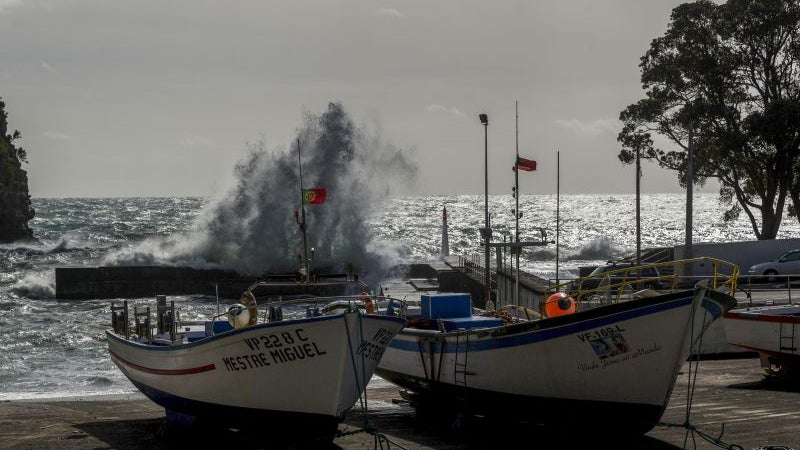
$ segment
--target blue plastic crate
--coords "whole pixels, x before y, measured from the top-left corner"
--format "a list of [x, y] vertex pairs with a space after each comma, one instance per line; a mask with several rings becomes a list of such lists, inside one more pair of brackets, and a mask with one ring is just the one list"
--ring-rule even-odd
[[432, 319], [463, 318], [472, 316], [472, 305], [470, 295], [465, 293], [440, 293], [436, 294], [423, 294], [421, 297], [421, 306], [423, 318]]
[[218, 320], [214, 321], [205, 321], [205, 332], [206, 336], [215, 335], [227, 331], [234, 329], [227, 320]]

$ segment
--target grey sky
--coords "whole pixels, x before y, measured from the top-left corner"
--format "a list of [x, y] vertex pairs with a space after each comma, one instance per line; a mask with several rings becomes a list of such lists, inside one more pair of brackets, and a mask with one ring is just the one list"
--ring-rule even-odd
[[[516, 1], [214, 1], [0, 0], [0, 95], [6, 103], [11, 129], [20, 129], [29, 157], [29, 185], [33, 197], [212, 195], [225, 188], [233, 167], [251, 142], [264, 138], [269, 148], [284, 148], [302, 123], [303, 112], [321, 113], [329, 101], [340, 101], [353, 118], [401, 148], [409, 148], [420, 167], [414, 194], [483, 193], [483, 128], [476, 117], [480, 111], [489, 114], [490, 191], [508, 194], [513, 183], [514, 101], [520, 101], [520, 154], [539, 161], [538, 171], [521, 174], [521, 193], [554, 193], [556, 184], [556, 150], [560, 152], [562, 193], [633, 193], [633, 169], [617, 161], [618, 112], [641, 97], [638, 62], [652, 39], [664, 33], [675, 1], [608, 0]], [[679, 192], [674, 174], [645, 164], [643, 192]]]

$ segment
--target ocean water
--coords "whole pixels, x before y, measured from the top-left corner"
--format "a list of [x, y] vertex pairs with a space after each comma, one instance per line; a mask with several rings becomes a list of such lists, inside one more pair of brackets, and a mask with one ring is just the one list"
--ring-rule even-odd
[[[55, 298], [54, 268], [64, 267], [146, 263], [191, 265], [202, 267], [226, 266], [236, 253], [261, 244], [261, 234], [286, 232], [285, 221], [276, 220], [281, 226], [264, 226], [263, 220], [249, 221], [249, 227], [237, 229], [248, 236], [244, 241], [212, 226], [221, 208], [219, 202], [203, 198], [94, 198], [90, 199], [33, 199], [37, 217], [30, 224], [39, 243], [0, 245], [0, 400], [129, 393], [136, 391], [108, 358], [104, 332], [110, 321], [110, 299], [75, 301]], [[362, 251], [381, 262], [372, 266], [362, 261], [360, 268], [371, 268], [365, 278], [376, 291], [384, 276], [381, 269], [403, 262], [436, 260], [440, 254], [443, 206], [448, 208], [450, 255], [480, 255], [478, 228], [483, 225], [483, 195], [461, 195], [457, 196], [395, 197], [373, 205], [361, 219], [363, 223], [355, 235], [364, 242], [318, 244], [322, 262], [358, 258], [353, 252]], [[635, 249], [635, 198], [631, 195], [565, 195], [559, 199], [559, 275], [562, 279], [576, 276], [579, 266], [601, 264], [610, 259], [631, 254]], [[684, 243], [684, 195], [675, 194], [655, 194], [642, 197], [642, 247], [677, 245]], [[724, 223], [715, 195], [701, 193], [695, 197], [694, 242], [716, 242], [754, 239], [748, 222]], [[522, 195], [520, 204], [522, 240], [537, 239], [542, 227], [551, 241], [556, 239], [556, 198], [552, 196]], [[555, 278], [556, 245], [552, 244], [523, 251], [521, 268], [547, 278]], [[498, 195], [489, 197], [495, 240], [513, 232], [513, 198]], [[178, 296], [174, 299], [184, 319], [204, 319], [216, 313], [216, 299], [202, 296]], [[800, 228], [792, 218], [784, 223], [779, 237], [798, 237]], [[298, 241], [289, 252], [275, 251], [276, 260], [299, 249]], [[258, 262], [248, 261], [246, 270], [259, 271]], [[315, 235], [313, 215], [309, 215], [309, 236]], [[288, 232], [289, 240], [298, 236], [295, 223]], [[216, 248], [197, 244], [205, 240], [215, 241]], [[338, 208], [333, 201], [313, 208]], [[262, 267], [276, 267], [265, 258]], [[266, 252], [255, 252], [268, 259]], [[151, 303], [153, 299], [134, 300]]]

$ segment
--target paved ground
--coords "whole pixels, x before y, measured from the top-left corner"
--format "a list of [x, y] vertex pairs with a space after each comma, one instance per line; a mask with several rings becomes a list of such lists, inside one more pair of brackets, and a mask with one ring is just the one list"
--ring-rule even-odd
[[[581, 420], [585, 420], [577, 410], [573, 418], [575, 432], [568, 435], [551, 432], [532, 425], [500, 423], [478, 418], [459, 418], [442, 415], [430, 417], [417, 412], [401, 399], [398, 390], [384, 382], [368, 389], [368, 418], [354, 410], [339, 428], [343, 435], [321, 449], [372, 449], [377, 448], [440, 449], [561, 448], [674, 449], [686, 448], [697, 449], [800, 449], [800, 384], [765, 382], [757, 359], [741, 359], [701, 361], [695, 378], [686, 364], [662, 421], [667, 424], [686, 424], [687, 380], [696, 379], [688, 423], [697, 429], [693, 434], [683, 427], [658, 426], [646, 435], [633, 441], [620, 441], [613, 431], [604, 436], [581, 433]], [[138, 394], [122, 397], [0, 402], [0, 449], [78, 449], [145, 449], [152, 450], [218, 446], [241, 449], [281, 448], [271, 444], [282, 432], [267, 425], [251, 432], [205, 429], [186, 432], [165, 427], [163, 410]], [[703, 435], [721, 439], [718, 446], [703, 439]], [[375, 428], [380, 435], [364, 432], [365, 425]], [[296, 444], [288, 448], [303, 448]]]

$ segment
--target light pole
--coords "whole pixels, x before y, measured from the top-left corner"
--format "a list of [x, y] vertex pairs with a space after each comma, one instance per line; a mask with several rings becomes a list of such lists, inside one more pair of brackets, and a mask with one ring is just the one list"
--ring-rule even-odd
[[636, 262], [637, 266], [641, 265], [641, 230], [640, 207], [640, 193], [641, 173], [640, 150], [637, 146], [636, 153], [636, 181], [635, 183], [636, 189]]
[[[693, 157], [694, 149], [694, 122], [690, 120], [688, 134], [687, 158], [686, 181], [687, 190], [686, 195], [685, 244], [684, 258], [689, 259], [693, 259], [693, 189], [694, 167]], [[689, 281], [692, 282], [693, 272], [693, 264], [689, 264], [687, 273], [686, 274]]]
[[481, 123], [484, 127], [485, 135], [485, 207], [485, 226], [480, 230], [485, 246], [484, 276], [485, 280], [485, 306], [490, 304], [491, 300], [491, 296], [490, 259], [490, 243], [492, 235], [490, 224], [488, 208], [488, 115], [482, 112], [479, 116]]

